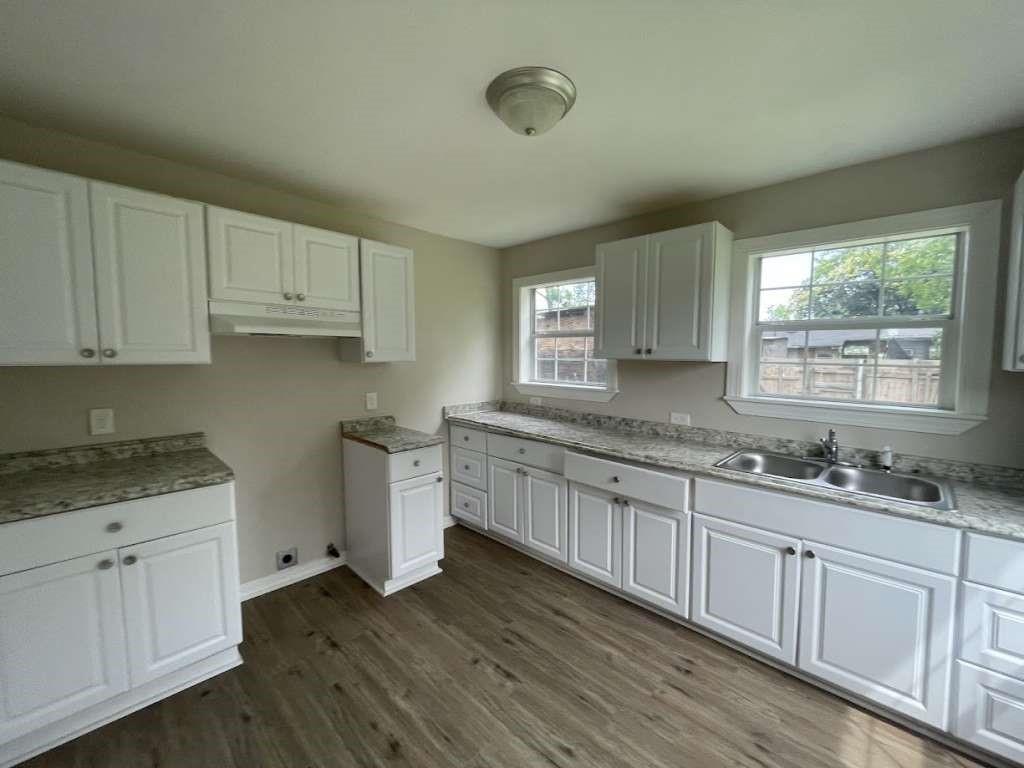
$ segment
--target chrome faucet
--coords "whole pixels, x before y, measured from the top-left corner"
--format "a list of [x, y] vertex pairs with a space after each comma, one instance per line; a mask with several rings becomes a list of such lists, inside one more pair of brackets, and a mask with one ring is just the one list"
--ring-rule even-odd
[[835, 429], [829, 429], [827, 438], [818, 438], [823, 448], [824, 456], [825, 461], [830, 464], [839, 464], [839, 444]]

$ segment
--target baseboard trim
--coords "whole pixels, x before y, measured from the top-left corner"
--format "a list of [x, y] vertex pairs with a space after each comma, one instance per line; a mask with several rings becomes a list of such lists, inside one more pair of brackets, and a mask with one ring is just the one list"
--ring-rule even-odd
[[347, 564], [347, 553], [342, 552], [339, 557], [324, 557], [309, 561], [278, 572], [243, 583], [240, 587], [240, 597], [243, 602], [253, 598], [307, 579]]
[[447, 529], [448, 528], [457, 524], [457, 519], [450, 514], [446, 514], [443, 519], [443, 528]]

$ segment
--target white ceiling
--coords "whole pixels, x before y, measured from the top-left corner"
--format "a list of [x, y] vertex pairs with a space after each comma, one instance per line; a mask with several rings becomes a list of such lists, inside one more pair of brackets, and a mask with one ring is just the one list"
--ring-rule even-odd
[[[1007, 0], [332, 0], [0, 0], [0, 111], [31, 123], [59, 128], [271, 184], [419, 228], [489, 245], [505, 246], [687, 201], [724, 194], [1024, 123], [1024, 1]], [[533, 140], [513, 134], [488, 110], [483, 93], [491, 77], [508, 68], [534, 64], [560, 68], [576, 82], [579, 98], [573, 111], [549, 133]]]

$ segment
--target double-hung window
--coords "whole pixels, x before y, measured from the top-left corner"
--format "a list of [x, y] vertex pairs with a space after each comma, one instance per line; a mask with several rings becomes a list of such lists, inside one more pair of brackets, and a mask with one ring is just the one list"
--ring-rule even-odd
[[737, 242], [745, 264], [745, 313], [736, 372], [730, 372], [729, 401], [740, 412], [832, 422], [953, 433], [962, 432], [985, 418], [993, 329], [994, 274], [998, 250], [998, 204], [978, 204], [809, 231]]
[[520, 393], [544, 395], [548, 397], [605, 401], [616, 395], [614, 362], [594, 357], [595, 279], [593, 267], [519, 279], [514, 281], [517, 338], [516, 351], [516, 379], [513, 383]]

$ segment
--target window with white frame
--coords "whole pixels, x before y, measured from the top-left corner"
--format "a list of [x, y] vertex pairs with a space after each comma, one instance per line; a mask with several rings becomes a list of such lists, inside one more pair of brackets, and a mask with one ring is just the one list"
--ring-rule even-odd
[[605, 400], [614, 392], [614, 364], [594, 355], [595, 284], [594, 269], [586, 268], [514, 280], [518, 335], [517, 352], [517, 378], [514, 383], [521, 392], [559, 397]]
[[977, 204], [735, 242], [747, 280], [739, 281], [747, 292], [743, 328], [734, 332], [727, 400], [741, 413], [957, 434], [985, 419], [993, 328], [994, 278], [998, 257], [999, 203]]

